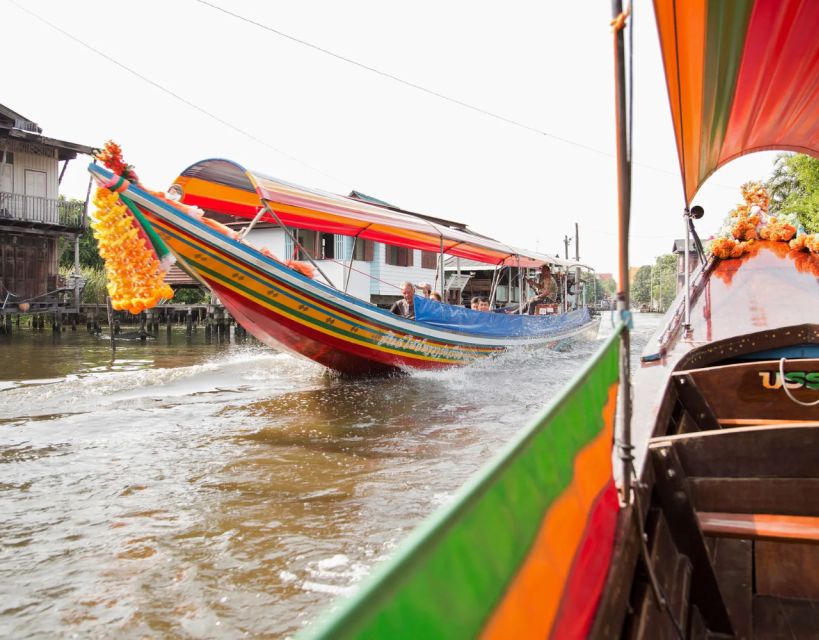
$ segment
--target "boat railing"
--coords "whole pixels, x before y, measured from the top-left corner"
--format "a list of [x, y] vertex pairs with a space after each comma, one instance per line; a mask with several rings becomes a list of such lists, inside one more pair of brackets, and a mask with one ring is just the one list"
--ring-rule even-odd
[[[658, 338], [659, 356], [665, 354], [671, 341], [682, 327], [685, 319], [685, 291], [681, 290], [672, 305], [673, 311]], [[712, 256], [703, 264], [701, 263], [695, 271], [690, 282], [691, 292], [690, 300], [692, 304], [698, 299], [707, 281], [707, 277], [716, 262]]]

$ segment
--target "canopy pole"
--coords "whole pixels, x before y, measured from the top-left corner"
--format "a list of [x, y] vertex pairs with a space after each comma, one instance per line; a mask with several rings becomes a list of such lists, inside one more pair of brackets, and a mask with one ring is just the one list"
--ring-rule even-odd
[[357, 236], [353, 236], [350, 255], [349, 264], [347, 268], [347, 272], [345, 278], [344, 289], [342, 290], [346, 293], [347, 291], [351, 274], [356, 244], [357, 242]]
[[263, 206], [271, 215], [291, 239], [295, 247], [297, 247], [302, 250], [307, 257], [308, 261], [313, 265], [330, 286], [338, 290], [338, 289], [322, 270], [310, 254], [304, 248], [288, 227], [284, 225], [279, 217], [274, 210], [270, 207], [266, 201], [263, 201]]
[[566, 266], [563, 281], [563, 290], [562, 294], [563, 300], [563, 313], [568, 312], [568, 276], [570, 271], [568, 266]]
[[439, 256], [440, 266], [440, 275], [441, 281], [440, 285], [442, 301], [445, 297], [445, 283], [444, 260], [444, 243], [443, 236], [441, 236], [440, 241], [440, 252]]
[[690, 257], [689, 253], [690, 249], [689, 223], [690, 219], [690, 213], [687, 207], [683, 214], [683, 219], [685, 228], [684, 243], [684, 298], [685, 306], [684, 331], [687, 335], [691, 330], [691, 320], [690, 277]]
[[523, 277], [520, 265], [520, 260], [518, 256], [517, 261], [518, 282], [519, 290], [519, 306], [518, 313], [520, 316], [523, 312], [524, 300], [524, 293], [523, 289], [524, 283]]
[[499, 275], [503, 267], [496, 266], [493, 276], [491, 288], [490, 293], [490, 306], [493, 306], [495, 301], [496, 293], [499, 280]]
[[624, 30], [627, 14], [623, 12], [622, 0], [612, 0], [614, 45], [616, 133], [618, 188], [618, 227], [619, 257], [617, 309], [624, 326], [621, 331], [621, 348], [619, 368], [619, 401], [622, 424], [619, 456], [622, 462], [622, 499], [624, 506], [632, 503], [632, 490], [633, 447], [631, 437], [632, 405], [630, 375], [630, 337], [631, 319], [629, 293], [629, 262], [628, 241], [630, 220], [631, 186], [630, 128], [630, 114], [627, 108], [627, 90], [633, 88], [633, 75], [629, 74], [629, 87], [626, 83], [626, 67]]
[[261, 207], [249, 225], [243, 229], [240, 235], [240, 240], [244, 240], [245, 236], [253, 229], [260, 220], [266, 211], [266, 205]]

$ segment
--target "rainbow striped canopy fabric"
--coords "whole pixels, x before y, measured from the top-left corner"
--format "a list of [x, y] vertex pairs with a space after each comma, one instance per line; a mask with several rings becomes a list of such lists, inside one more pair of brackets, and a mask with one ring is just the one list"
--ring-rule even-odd
[[819, 155], [819, 3], [815, 0], [654, 0], [654, 4], [687, 205], [705, 181], [718, 168], [736, 157], [756, 151], [777, 149]]
[[[183, 202], [207, 210], [238, 217], [253, 218], [264, 201], [286, 226], [344, 235], [432, 252], [439, 252], [485, 263], [525, 267], [538, 267], [544, 264], [555, 264], [563, 266], [582, 266], [577, 263], [529, 251], [523, 251], [468, 230], [463, 225], [451, 226], [442, 220], [404, 211], [386, 205], [299, 186], [245, 168], [231, 161], [223, 159], [207, 159], [188, 167], [174, 182], [183, 190]], [[276, 220], [267, 213], [262, 219], [271, 222]]]

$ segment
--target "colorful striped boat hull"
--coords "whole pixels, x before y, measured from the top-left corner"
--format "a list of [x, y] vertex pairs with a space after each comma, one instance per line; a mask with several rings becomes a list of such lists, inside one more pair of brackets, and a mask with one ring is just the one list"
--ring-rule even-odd
[[564, 640], [587, 637], [595, 617], [615, 547], [615, 534], [620, 511], [618, 494], [612, 474], [612, 448], [618, 388], [621, 324], [557, 399], [457, 493], [451, 502], [421, 524], [392, 556], [373, 571], [373, 575], [351, 596], [306, 630], [304, 637], [324, 640], [405, 639], [427, 638], [544, 639]]
[[[344, 374], [358, 375], [391, 373], [405, 369], [430, 369], [462, 365], [516, 347], [547, 347], [567, 340], [596, 337], [598, 322], [591, 321], [580, 327], [556, 331], [534, 337], [503, 337], [483, 336], [438, 328], [402, 318], [302, 275], [244, 243], [233, 239], [135, 185], [130, 185], [120, 196], [138, 208], [184, 268], [214, 293], [238, 322], [251, 334], [265, 344], [300, 355]], [[99, 179], [109, 179], [112, 173], [93, 164], [89, 169]]]

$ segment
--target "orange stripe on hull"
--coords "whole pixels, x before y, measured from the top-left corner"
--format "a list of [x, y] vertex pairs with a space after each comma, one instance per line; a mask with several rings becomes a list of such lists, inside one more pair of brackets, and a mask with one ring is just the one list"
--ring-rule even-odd
[[610, 387], [603, 413], [604, 426], [600, 434], [577, 455], [574, 465], [574, 476], [570, 485], [554, 502], [546, 515], [531, 550], [484, 629], [482, 637], [487, 639], [524, 638], [547, 638], [555, 621], [576, 553], [582, 541], [591, 507], [597, 497], [612, 477], [611, 457], [614, 417], [616, 404], [617, 384]]

